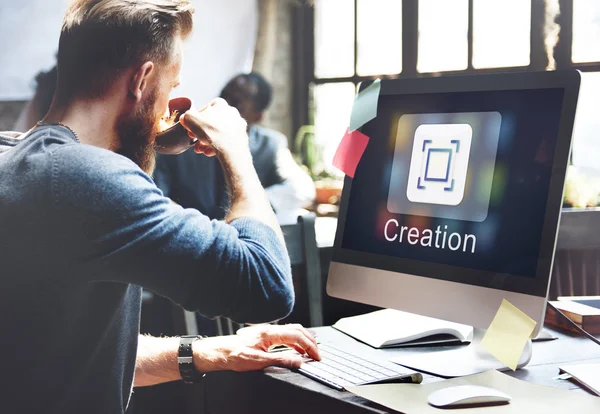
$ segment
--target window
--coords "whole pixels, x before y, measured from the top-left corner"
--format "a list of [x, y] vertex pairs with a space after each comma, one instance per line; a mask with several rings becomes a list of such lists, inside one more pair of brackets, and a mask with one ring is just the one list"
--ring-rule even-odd
[[417, 68], [418, 72], [433, 72], [457, 70], [465, 70], [468, 66], [468, 0], [419, 0], [418, 27], [418, 53]]
[[[444, 76], [448, 72], [464, 74], [518, 70], [545, 70], [549, 61], [556, 60], [557, 69], [575, 68], [584, 72], [573, 145], [573, 162], [578, 165], [599, 167], [595, 161], [600, 155], [600, 124], [597, 114], [600, 101], [600, 1], [594, 0], [313, 0], [314, 8], [306, 7], [314, 13], [314, 68], [309, 61], [302, 86], [310, 99], [299, 104], [308, 109], [298, 126], [308, 123], [314, 124], [315, 139], [323, 154], [323, 161], [331, 172], [335, 171], [330, 165], [333, 154], [348, 124], [356, 86], [363, 80], [389, 76], [400, 77]], [[555, 21], [561, 26], [557, 44], [546, 50], [544, 27]], [[556, 8], [560, 13], [552, 15]]]
[[473, 68], [493, 68], [517, 66], [528, 66], [530, 61], [531, 13], [531, 0], [474, 0], [473, 7]]
[[357, 84], [362, 80], [381, 75], [396, 75], [402, 72], [402, 23], [403, 9], [401, 0], [314, 0], [314, 50], [315, 58], [314, 77], [310, 84], [310, 104], [316, 144], [321, 150], [324, 169], [333, 174], [341, 174], [330, 165], [336, 149], [348, 126]]
[[332, 160], [338, 145], [348, 126], [353, 103], [353, 98], [355, 94], [355, 85], [351, 82], [344, 82], [340, 83], [329, 83], [313, 85], [312, 91], [314, 106], [314, 115], [315, 135], [318, 146], [322, 149], [323, 162], [326, 169], [331, 166]]
[[354, 75], [354, 0], [322, 0], [315, 3], [315, 76], [321, 78], [347, 77]]
[[577, 0], [573, 2], [573, 28], [572, 51], [572, 61], [575, 63], [590, 62], [596, 62], [600, 61], [600, 3], [596, 0]]
[[[600, 119], [597, 114], [600, 106], [600, 50], [598, 46], [600, 42], [600, 3], [595, 0], [573, 0], [572, 5], [572, 24], [569, 28], [573, 31], [561, 29], [561, 40], [571, 44], [571, 52], [570, 61], [564, 62], [563, 67], [575, 67], [583, 72], [576, 115], [575, 128], [573, 132], [572, 161], [575, 166], [595, 169], [597, 172], [600, 167], [598, 161], [600, 154]], [[569, 5], [562, 1], [561, 8]]]
[[577, 110], [575, 126], [573, 133], [572, 158], [573, 165], [599, 169], [600, 141], [600, 118], [598, 115], [598, 108], [600, 108], [600, 72], [582, 73], [582, 79]]
[[402, 2], [397, 0], [357, 0], [357, 74], [361, 76], [399, 74], [402, 70], [402, 49], [401, 45], [402, 33]]

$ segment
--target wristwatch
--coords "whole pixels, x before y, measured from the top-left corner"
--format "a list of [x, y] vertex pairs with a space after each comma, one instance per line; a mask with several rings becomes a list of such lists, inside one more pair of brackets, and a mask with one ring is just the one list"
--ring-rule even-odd
[[192, 344], [196, 341], [207, 337], [206, 336], [192, 335], [182, 336], [181, 335], [178, 352], [178, 365], [182, 380], [186, 383], [196, 383], [201, 381], [206, 374], [198, 372], [195, 368], [193, 360]]

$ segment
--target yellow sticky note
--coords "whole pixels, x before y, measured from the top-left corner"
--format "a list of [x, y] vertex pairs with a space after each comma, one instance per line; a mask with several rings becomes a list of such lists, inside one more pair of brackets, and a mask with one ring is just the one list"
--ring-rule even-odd
[[513, 370], [516, 369], [521, 355], [527, 342], [536, 326], [536, 322], [508, 301], [504, 299], [497, 313], [485, 334], [481, 342], [481, 346], [497, 359]]

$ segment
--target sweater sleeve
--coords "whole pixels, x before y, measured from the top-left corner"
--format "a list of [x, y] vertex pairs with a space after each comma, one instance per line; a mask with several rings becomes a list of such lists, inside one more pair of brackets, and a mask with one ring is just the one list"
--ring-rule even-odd
[[83, 145], [73, 145], [53, 152], [52, 199], [58, 241], [69, 248], [63, 267], [76, 270], [67, 272], [86, 281], [113, 281], [137, 284], [169, 298], [189, 310], [197, 310], [208, 317], [227, 316], [239, 322], [264, 322], [282, 318], [291, 312], [294, 300], [289, 259], [286, 249], [270, 227], [256, 220], [248, 218], [239, 219], [230, 224], [209, 219], [195, 210], [182, 208], [170, 202], [146, 175], [130, 160], [105, 150]]

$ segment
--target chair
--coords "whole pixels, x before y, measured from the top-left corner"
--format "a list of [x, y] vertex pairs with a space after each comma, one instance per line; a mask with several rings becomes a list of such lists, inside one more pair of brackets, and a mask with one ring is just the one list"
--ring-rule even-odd
[[293, 273], [297, 283], [302, 289], [306, 293], [305, 297], [297, 297], [297, 300], [306, 300], [308, 305], [308, 325], [312, 327], [323, 326], [323, 284], [322, 280], [320, 258], [316, 240], [315, 229], [315, 223], [316, 217], [314, 213], [310, 213], [299, 217], [296, 224], [282, 226], [282, 230], [290, 258]]

